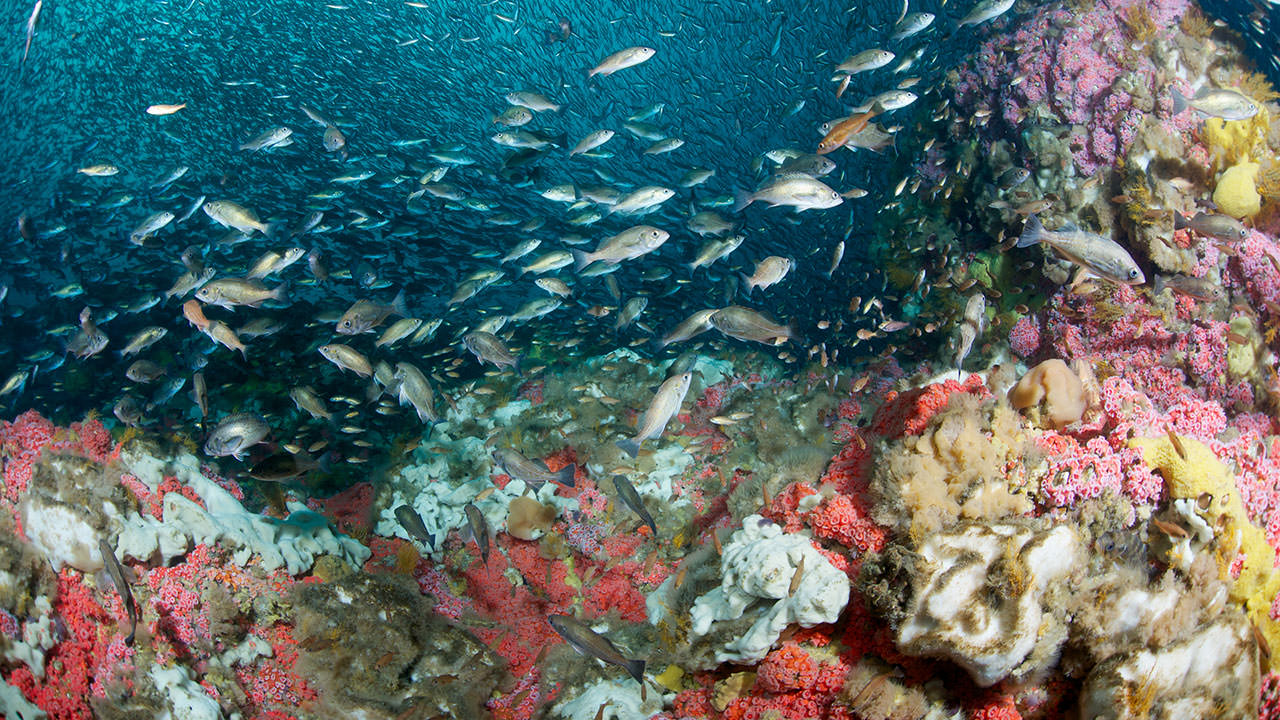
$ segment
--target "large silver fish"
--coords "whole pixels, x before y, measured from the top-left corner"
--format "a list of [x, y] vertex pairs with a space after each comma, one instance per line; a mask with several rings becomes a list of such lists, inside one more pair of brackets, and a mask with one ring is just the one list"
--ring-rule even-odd
[[644, 440], [659, 437], [669, 422], [679, 411], [691, 384], [692, 372], [685, 372], [668, 378], [660, 385], [651, 402], [638, 423], [636, 435], [632, 438], [617, 441], [616, 445], [634, 459], [638, 454], [640, 445]]

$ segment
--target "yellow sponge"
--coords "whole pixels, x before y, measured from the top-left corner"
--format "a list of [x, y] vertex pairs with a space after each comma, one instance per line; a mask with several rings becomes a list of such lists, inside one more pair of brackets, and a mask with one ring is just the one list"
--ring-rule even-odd
[[1258, 163], [1245, 161], [1228, 168], [1219, 178], [1213, 193], [1213, 201], [1222, 213], [1241, 219], [1255, 215], [1261, 210], [1261, 196], [1258, 191], [1256, 183], [1260, 167]]
[[[1280, 648], [1280, 625], [1269, 617], [1271, 605], [1280, 589], [1280, 574], [1273, 572], [1275, 552], [1267, 542], [1265, 532], [1250, 522], [1231, 472], [1208, 447], [1191, 438], [1179, 438], [1180, 454], [1169, 437], [1130, 440], [1130, 446], [1140, 448], [1147, 465], [1162, 475], [1173, 499], [1198, 498], [1204, 493], [1213, 496], [1205, 515], [1211, 526], [1216, 528], [1218, 561], [1221, 575], [1226, 580], [1237, 554], [1245, 556], [1239, 575], [1231, 586], [1230, 599], [1243, 603], [1253, 623], [1272, 648]], [[1271, 670], [1280, 670], [1280, 652], [1274, 652], [1271, 662]]]

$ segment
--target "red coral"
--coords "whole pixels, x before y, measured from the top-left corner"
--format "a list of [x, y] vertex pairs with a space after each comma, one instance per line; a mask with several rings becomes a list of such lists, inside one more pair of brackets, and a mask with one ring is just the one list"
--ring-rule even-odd
[[922, 432], [931, 418], [946, 406], [951, 395], [958, 392], [966, 392], [984, 398], [992, 396], [979, 375], [971, 375], [962, 383], [951, 379], [902, 392], [891, 391], [887, 396], [886, 401], [876, 413], [872, 421], [871, 428], [877, 434], [893, 439]]
[[818, 663], [802, 648], [794, 642], [788, 642], [769, 653], [757, 667], [757, 684], [761, 689], [774, 693], [780, 693], [808, 688], [818, 676]]
[[837, 495], [813, 511], [809, 517], [809, 522], [816, 535], [821, 538], [834, 540], [848, 547], [856, 547], [863, 552], [879, 552], [887, 542], [887, 531], [870, 519], [868, 509], [848, 495]]

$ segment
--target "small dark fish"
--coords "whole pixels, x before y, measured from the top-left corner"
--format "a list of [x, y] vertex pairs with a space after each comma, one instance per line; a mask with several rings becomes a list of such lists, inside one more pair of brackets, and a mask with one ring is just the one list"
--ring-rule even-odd
[[619, 496], [623, 503], [640, 517], [643, 522], [649, 527], [655, 537], [658, 535], [656, 525], [650, 514], [645, 507], [641, 498], [630, 481], [624, 475], [614, 475], [613, 480]]
[[1027, 180], [1030, 176], [1030, 171], [1022, 167], [1013, 167], [1001, 174], [999, 178], [999, 183], [1003, 188], [1008, 189], [1019, 185]]
[[[411, 536], [431, 549], [435, 549], [435, 538], [427, 529], [421, 517], [414, 508], [405, 503], [395, 508], [394, 513], [398, 521]], [[470, 513], [467, 517], [470, 521]]]
[[624, 669], [638, 682], [643, 684], [644, 671], [646, 662], [640, 659], [627, 659], [607, 638], [597, 633], [585, 624], [571, 616], [551, 615], [548, 620], [552, 627], [571, 645], [582, 654], [594, 657], [607, 663], [616, 665]]
[[1230, 241], [1240, 241], [1248, 237], [1250, 230], [1234, 218], [1227, 215], [1200, 212], [1188, 219], [1180, 213], [1174, 212], [1175, 230], [1188, 228], [1199, 234], [1221, 240]]
[[471, 537], [478, 544], [482, 560], [486, 566], [490, 548], [490, 535], [486, 520], [483, 515], [473, 503], [467, 503], [464, 509], [468, 522], [468, 526]]
[[571, 464], [557, 472], [551, 472], [542, 460], [530, 460], [514, 449], [497, 449], [492, 454], [493, 460], [510, 476], [526, 483], [536, 494], [547, 482], [554, 482], [572, 488], [576, 471], [576, 464]]
[[1215, 301], [1221, 299], [1224, 295], [1223, 287], [1205, 278], [1197, 278], [1179, 275], [1155, 277], [1155, 294], [1160, 294], [1164, 288], [1168, 288], [1176, 293], [1185, 295], [1199, 301]]
[[285, 482], [299, 477], [316, 467], [316, 463], [308, 458], [298, 456], [288, 452], [276, 452], [253, 465], [248, 472], [250, 477], [263, 482]]
[[139, 618], [139, 612], [122, 568], [113, 549], [105, 538], [100, 538], [99, 547], [105, 567], [113, 582], [120, 596], [128, 614], [131, 624], [131, 631], [124, 641], [126, 645], [132, 646]]

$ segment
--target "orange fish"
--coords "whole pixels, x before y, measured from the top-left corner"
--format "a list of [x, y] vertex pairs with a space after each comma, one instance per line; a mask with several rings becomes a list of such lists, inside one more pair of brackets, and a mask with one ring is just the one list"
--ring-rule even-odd
[[829, 131], [819, 144], [816, 152], [820, 155], [829, 153], [842, 146], [854, 135], [866, 128], [867, 124], [877, 113], [873, 111], [853, 115], [833, 125]]
[[204, 316], [202, 305], [196, 300], [192, 299], [187, 301], [183, 305], [183, 313], [187, 320], [200, 331], [205, 332], [208, 328], [211, 322]]

